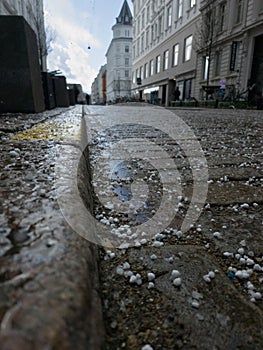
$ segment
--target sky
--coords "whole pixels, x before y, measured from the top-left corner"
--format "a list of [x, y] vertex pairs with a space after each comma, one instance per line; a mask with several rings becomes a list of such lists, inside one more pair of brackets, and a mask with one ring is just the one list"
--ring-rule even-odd
[[[55, 32], [54, 39], [51, 43], [51, 51], [48, 56], [47, 63], [49, 71], [60, 70], [66, 77], [68, 83], [78, 83], [82, 84], [83, 92], [91, 93], [91, 85], [98, 73], [101, 66], [106, 63], [106, 53], [112, 38], [112, 27], [116, 22], [116, 18], [119, 14], [123, 4], [124, 0], [44, 0], [45, 24], [47, 28], [47, 32]], [[133, 11], [132, 2], [128, 0], [131, 11]]]

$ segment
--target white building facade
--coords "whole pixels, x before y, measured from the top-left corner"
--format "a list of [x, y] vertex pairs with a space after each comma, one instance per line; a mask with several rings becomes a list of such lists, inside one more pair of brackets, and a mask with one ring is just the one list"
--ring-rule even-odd
[[106, 64], [102, 66], [101, 66], [100, 70], [97, 76], [94, 80], [92, 84], [91, 91], [91, 98], [92, 104], [105, 104], [106, 102], [107, 97], [106, 96], [106, 82], [107, 70], [107, 66]]
[[131, 98], [132, 65], [132, 15], [127, 1], [125, 0], [119, 15], [116, 19], [116, 24], [112, 27], [113, 37], [106, 54], [107, 64], [107, 79], [106, 77], [107, 85], [107, 102], [117, 102], [120, 100], [127, 100]]
[[199, 51], [197, 63], [198, 79], [199, 83], [195, 85], [196, 88], [195, 95], [200, 99], [204, 98], [204, 86], [209, 85], [209, 94], [213, 99], [226, 100], [230, 100], [238, 97], [243, 98], [247, 97], [248, 89], [252, 103], [257, 98], [262, 98], [263, 88], [263, 0], [227, 0], [223, 1], [219, 0], [202, 0], [200, 9], [202, 16], [202, 23], [208, 18], [213, 20], [213, 37], [209, 39], [211, 45], [210, 50], [211, 55], [209, 55], [209, 50], [201, 47]]
[[23, 16], [28, 23], [35, 32], [36, 33], [40, 59], [40, 64], [43, 71], [46, 71], [47, 68], [46, 59], [47, 54], [46, 49], [46, 40], [44, 23], [43, 0], [0, 0], [0, 15], [11, 15], [15, 16], [16, 15]]
[[189, 99], [193, 96], [196, 80], [196, 52], [194, 48], [195, 33], [200, 19], [200, 0], [133, 0], [134, 12], [133, 39], [133, 66], [132, 91], [134, 96], [152, 103], [157, 103], [168, 107], [175, 98], [175, 90], [178, 86], [180, 93], [180, 99]]
[[167, 106], [173, 105], [176, 96], [174, 92], [177, 87], [180, 92], [180, 100], [232, 100], [240, 97], [256, 101], [263, 98], [263, 0], [133, 0], [134, 11], [133, 28], [133, 64], [132, 93], [137, 98]]

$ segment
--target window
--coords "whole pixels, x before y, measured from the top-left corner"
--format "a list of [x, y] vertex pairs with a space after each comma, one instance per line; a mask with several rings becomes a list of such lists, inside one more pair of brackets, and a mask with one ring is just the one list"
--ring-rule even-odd
[[145, 51], [144, 50], [144, 34], [142, 34], [141, 39], [141, 52]]
[[152, 25], [151, 28], [151, 41], [155, 40], [154, 39], [154, 25]]
[[125, 45], [125, 53], [128, 53], [129, 51], [129, 46], [127, 45]]
[[174, 45], [173, 50], [173, 66], [177, 66], [178, 65], [179, 53], [179, 44], [175, 44], [177, 45]]
[[163, 66], [164, 70], [167, 70], [169, 67], [169, 50], [166, 50], [164, 53], [164, 68]]
[[154, 38], [155, 40], [158, 34], [158, 23], [156, 22], [154, 26]]
[[144, 73], [144, 69], [143, 68], [145, 67], [141, 66], [140, 69], [140, 77], [142, 80]]
[[154, 73], [154, 63], [152, 59], [150, 62], [150, 75], [151, 77]]
[[209, 56], [205, 56], [203, 59], [203, 80], [207, 80], [208, 76], [209, 66]]
[[149, 30], [147, 30], [146, 33], [146, 49], [149, 45]]
[[147, 23], [149, 23], [150, 19], [150, 6], [149, 5], [147, 6], [146, 19]]
[[183, 11], [183, 0], [177, 0], [177, 8], [178, 6], [177, 17], [178, 19], [182, 17]]
[[130, 35], [130, 31], [129, 30], [125, 30], [125, 37], [129, 37]]
[[242, 0], [237, 0], [236, 15], [236, 24], [240, 23], [242, 19]]
[[190, 6], [191, 8], [195, 6], [196, 4], [196, 0], [190, 0]]
[[163, 23], [162, 19], [163, 19], [161, 15], [158, 20], [158, 35], [160, 36], [162, 33], [162, 23]]
[[116, 60], [116, 66], [120, 66], [120, 57], [117, 57]]
[[142, 20], [141, 23], [143, 29], [145, 25], [145, 9], [142, 14]]
[[136, 81], [136, 77], [135, 72], [132, 72], [132, 81], [135, 85]]
[[148, 72], [149, 66], [148, 68], [148, 63], [146, 63], [144, 69], [144, 76], [146, 80], [148, 77]]
[[160, 73], [161, 60], [161, 56], [159, 54], [156, 58], [156, 74]]
[[169, 6], [167, 10], [167, 28], [171, 27], [172, 25], [172, 6]]
[[125, 70], [125, 77], [128, 78], [129, 78], [129, 70]]
[[215, 61], [214, 74], [215, 76], [219, 76], [220, 75], [221, 65], [221, 58], [222, 54], [221, 51], [217, 51], [215, 55]]
[[236, 71], [238, 68], [238, 63], [240, 48], [240, 42], [236, 41], [233, 41], [232, 44], [231, 48], [230, 65], [230, 71]]
[[219, 29], [221, 33], [224, 29], [225, 17], [225, 4], [221, 4], [220, 7], [220, 12], [219, 25]]
[[185, 40], [185, 44], [184, 57], [184, 61], [189, 61], [191, 59], [192, 45], [192, 35], [188, 37]]
[[137, 28], [137, 33], [140, 33], [140, 16], [138, 17]]
[[129, 66], [129, 58], [125, 58], [125, 66]]

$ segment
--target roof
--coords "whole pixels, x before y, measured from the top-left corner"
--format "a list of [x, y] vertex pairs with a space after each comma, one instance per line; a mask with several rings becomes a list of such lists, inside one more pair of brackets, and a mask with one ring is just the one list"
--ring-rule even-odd
[[122, 24], [131, 25], [132, 23], [132, 14], [130, 10], [129, 6], [126, 0], [124, 0], [124, 2], [121, 9], [119, 16], [116, 19], [117, 24]]

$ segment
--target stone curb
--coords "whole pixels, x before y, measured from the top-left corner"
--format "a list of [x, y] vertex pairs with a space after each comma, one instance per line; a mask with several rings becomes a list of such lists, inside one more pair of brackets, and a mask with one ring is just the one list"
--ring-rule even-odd
[[[98, 256], [98, 250], [96, 246], [78, 236], [68, 225], [63, 217], [57, 202], [53, 180], [54, 176], [54, 167], [56, 160], [56, 145], [60, 143], [65, 149], [65, 157], [74, 157], [75, 151], [79, 146], [79, 142], [29, 141], [14, 140], [6, 139], [0, 145], [1, 153], [6, 155], [3, 165], [9, 165], [11, 172], [7, 173], [6, 167], [2, 166], [1, 179], [2, 204], [0, 210], [0, 229], [3, 236], [8, 240], [13, 236], [13, 246], [7, 246], [6, 251], [1, 251], [0, 264], [0, 349], [5, 350], [36, 350], [57, 349], [61, 350], [82, 349], [100, 349], [103, 337], [103, 328], [97, 264]], [[12, 149], [19, 149], [19, 154], [15, 159], [10, 156]], [[83, 191], [89, 191], [85, 183], [79, 183]], [[81, 171], [87, 172], [86, 164], [80, 164]], [[70, 110], [72, 114], [77, 114], [79, 107]], [[25, 241], [18, 240], [25, 234]], [[25, 159], [30, 152], [30, 160]], [[85, 175], [79, 179], [84, 182]], [[63, 119], [63, 110], [59, 117]]]

